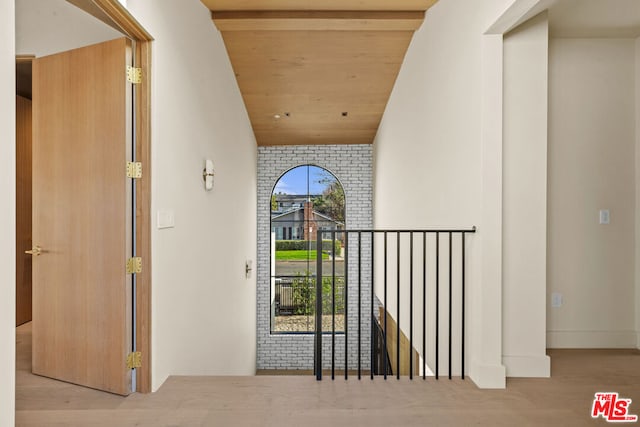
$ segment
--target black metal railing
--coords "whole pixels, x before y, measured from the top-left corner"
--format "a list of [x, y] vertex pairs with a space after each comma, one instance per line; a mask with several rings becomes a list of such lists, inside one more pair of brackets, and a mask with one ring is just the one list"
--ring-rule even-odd
[[[454, 346], [459, 350], [459, 366], [461, 379], [465, 378], [465, 291], [466, 241], [467, 235], [476, 231], [474, 227], [469, 229], [377, 230], [317, 230], [318, 245], [329, 235], [334, 242], [339, 238], [344, 242], [344, 288], [342, 297], [344, 308], [344, 332], [341, 339], [344, 350], [344, 378], [348, 378], [350, 368], [357, 370], [358, 380], [362, 377], [363, 363], [368, 364], [371, 380], [376, 375], [395, 375], [399, 380], [401, 375], [401, 336], [408, 330], [409, 350], [408, 354], [409, 378], [414, 379], [414, 333], [422, 332], [421, 364], [422, 378], [426, 379], [428, 370], [427, 353], [428, 344], [433, 351], [434, 378], [439, 379], [441, 352], [446, 351], [449, 380], [453, 375], [454, 333], [458, 336]], [[336, 349], [335, 308], [336, 296], [335, 253], [332, 254], [332, 275], [323, 274], [322, 252], [318, 250], [316, 275], [321, 280], [328, 276], [332, 285], [330, 302], [332, 318], [331, 331], [323, 331], [322, 324], [323, 302], [321, 287], [316, 287], [314, 371], [317, 379], [321, 381], [324, 367], [330, 363], [331, 379], [336, 377]], [[395, 367], [389, 359], [387, 314], [392, 310], [396, 320]], [[330, 361], [323, 362], [323, 335], [328, 332], [331, 338]], [[401, 326], [402, 297], [408, 301], [409, 321]], [[370, 309], [371, 326], [363, 325], [363, 309]], [[384, 319], [376, 320], [375, 313], [376, 305], [384, 310]], [[356, 292], [357, 302], [349, 302], [349, 288]], [[419, 325], [414, 325], [415, 309], [421, 305], [417, 313], [422, 320]], [[356, 327], [351, 329], [358, 337], [350, 337], [349, 321], [356, 322]], [[363, 341], [370, 345], [369, 356], [363, 353]], [[432, 301], [427, 300], [428, 288], [436, 294]], [[391, 296], [395, 296], [395, 304], [391, 308], [388, 303]], [[441, 307], [441, 295], [447, 299], [446, 307]], [[441, 347], [443, 333], [447, 338], [446, 347]], [[376, 270], [380, 270], [383, 276], [376, 281]], [[356, 268], [349, 269], [349, 262], [356, 262]], [[417, 294], [422, 298], [417, 304], [413, 297]], [[456, 314], [456, 325], [458, 329], [454, 331], [454, 307]], [[391, 254], [389, 248], [395, 244], [395, 255]], [[441, 257], [442, 246], [448, 254]], [[356, 253], [349, 257], [350, 246]], [[454, 303], [454, 281], [456, 285], [456, 299]], [[350, 353], [350, 343], [357, 347]], [[435, 326], [428, 332], [428, 323]], [[348, 312], [355, 307], [356, 313]], [[376, 250], [383, 250], [378, 256]], [[349, 279], [349, 273], [356, 276]]]
[[378, 320], [375, 316], [371, 319], [372, 323], [373, 334], [372, 336], [373, 342], [372, 346], [373, 350], [372, 359], [373, 363], [371, 369], [371, 376], [378, 375], [384, 375], [388, 373], [392, 374], [392, 368], [389, 357], [383, 330]]

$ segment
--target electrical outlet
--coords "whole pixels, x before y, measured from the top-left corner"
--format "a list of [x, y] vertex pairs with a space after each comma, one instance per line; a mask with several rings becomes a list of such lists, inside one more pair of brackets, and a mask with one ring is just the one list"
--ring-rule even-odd
[[551, 296], [551, 306], [554, 308], [559, 308], [562, 306], [563, 302], [563, 297], [561, 293], [559, 293], [553, 292]]

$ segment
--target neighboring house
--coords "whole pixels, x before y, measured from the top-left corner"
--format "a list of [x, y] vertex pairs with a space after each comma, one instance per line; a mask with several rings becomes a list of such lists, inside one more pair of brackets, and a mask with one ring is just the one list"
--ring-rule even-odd
[[[332, 230], [339, 230], [344, 229], [344, 224], [318, 212], [313, 209], [313, 202], [304, 202], [300, 203], [289, 200], [282, 202], [278, 194], [276, 198], [280, 210], [271, 212], [272, 230], [275, 234], [277, 240], [315, 240], [317, 237], [317, 229]], [[293, 196], [290, 200], [294, 197], [299, 198], [299, 196]]]
[[272, 206], [272, 213], [281, 213], [297, 208], [302, 208], [306, 202], [318, 196], [319, 195], [309, 195], [279, 194], [274, 194], [275, 199], [276, 209], [274, 210]]

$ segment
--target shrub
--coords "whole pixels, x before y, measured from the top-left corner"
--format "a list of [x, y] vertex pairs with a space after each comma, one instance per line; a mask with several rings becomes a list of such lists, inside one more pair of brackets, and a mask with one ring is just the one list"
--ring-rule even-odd
[[[299, 250], [316, 250], [316, 241], [298, 240], [276, 240], [276, 251]], [[323, 240], [322, 245], [322, 251], [326, 252], [330, 252], [332, 245], [332, 240]], [[335, 245], [336, 243], [335, 250], [339, 253], [341, 245], [341, 241], [336, 240]]]
[[[305, 276], [301, 276], [294, 279], [292, 283], [294, 304], [296, 307], [293, 314], [302, 315], [312, 315], [315, 311], [315, 306], [316, 288], [315, 290], [316, 278]], [[323, 314], [332, 314], [332, 289], [330, 277], [323, 277], [322, 284], [322, 292]], [[338, 277], [335, 283], [335, 307], [336, 313], [344, 313], [344, 298], [345, 282], [343, 277]]]

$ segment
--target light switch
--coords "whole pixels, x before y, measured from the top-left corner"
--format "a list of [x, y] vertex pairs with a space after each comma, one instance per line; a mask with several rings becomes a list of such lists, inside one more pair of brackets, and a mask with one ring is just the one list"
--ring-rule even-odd
[[609, 210], [604, 210], [604, 209], [599, 211], [599, 223], [602, 224], [609, 224], [610, 222], [610, 214]]
[[172, 210], [159, 210], [157, 213], [157, 229], [173, 228], [175, 226], [174, 211]]
[[214, 180], [213, 182], [214, 177], [214, 173], [213, 164], [212, 160], [207, 159], [206, 161], [205, 159], [205, 167], [203, 171], [203, 176], [205, 184], [205, 189], [210, 192], [213, 188]]
[[563, 297], [561, 293], [557, 293], [553, 292], [551, 298], [551, 306], [554, 308], [558, 308], [562, 306], [563, 301]]

